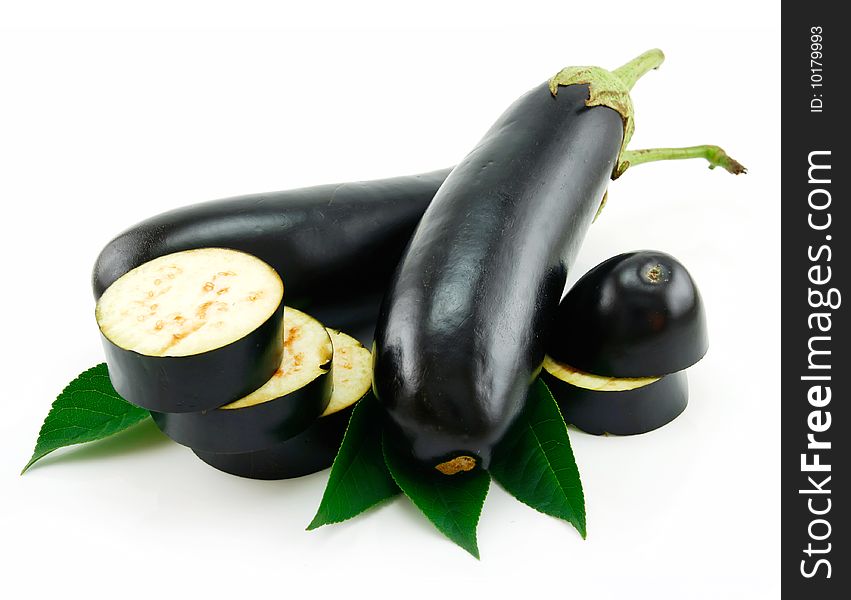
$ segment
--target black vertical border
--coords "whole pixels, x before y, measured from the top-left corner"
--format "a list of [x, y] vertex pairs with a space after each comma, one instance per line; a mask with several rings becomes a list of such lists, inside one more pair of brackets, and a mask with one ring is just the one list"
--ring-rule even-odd
[[[845, 302], [851, 303], [851, 291], [847, 287], [849, 265], [848, 240], [851, 230], [847, 181], [851, 168], [842, 138], [851, 130], [851, 114], [844, 83], [851, 31], [839, 13], [840, 3], [812, 2], [783, 3], [781, 52], [782, 68], [781, 128], [782, 280], [782, 394], [782, 489], [781, 572], [783, 596], [790, 598], [824, 599], [851, 598], [851, 558], [849, 554], [847, 481], [851, 436], [848, 405], [851, 400], [851, 363], [848, 352], [851, 335]], [[837, 309], [810, 306], [811, 289], [826, 293], [831, 287], [848, 294]], [[823, 87], [812, 87], [813, 34], [821, 26]], [[808, 392], [815, 383], [831, 387], [831, 402], [825, 406], [815, 407], [809, 403]], [[830, 369], [809, 369], [810, 344], [812, 336], [830, 336], [830, 340], [818, 340], [813, 345], [830, 351], [830, 355], [818, 355], [817, 362], [830, 364]], [[811, 183], [808, 172], [811, 151], [830, 151], [814, 158], [818, 163], [830, 162], [831, 170], [813, 171], [813, 179], [830, 179], [830, 183]], [[810, 207], [810, 194], [817, 188], [830, 192], [830, 207], [818, 211]], [[814, 454], [819, 454], [820, 463], [831, 465], [830, 472], [803, 472], [802, 457], [807, 452], [812, 463]], [[812, 313], [830, 313], [830, 332], [819, 331]], [[810, 432], [820, 441], [830, 442], [830, 449], [807, 449]], [[815, 488], [809, 477], [820, 485], [828, 474], [831, 478], [822, 488], [831, 490], [829, 494], [800, 493]], [[830, 562], [830, 579], [825, 564], [819, 565], [815, 575], [807, 579], [801, 571], [812, 572], [821, 557]], [[830, 266], [831, 281], [820, 285], [812, 284], [810, 276], [824, 279]], [[813, 433], [810, 424], [823, 428], [829, 411], [830, 427], [826, 431]], [[830, 213], [831, 227], [821, 230], [813, 229], [807, 219], [821, 227]], [[830, 381], [803, 380], [808, 375], [830, 375]], [[814, 204], [824, 204], [827, 197], [823, 192], [814, 192]], [[809, 500], [816, 511], [825, 509], [830, 498], [830, 511], [823, 515], [812, 514]], [[810, 536], [823, 537], [828, 527], [817, 518], [830, 522], [830, 536], [821, 541]], [[822, 112], [813, 112], [813, 99], [823, 100]], [[830, 246], [830, 262], [827, 250], [818, 251], [823, 245]], [[816, 552], [807, 553], [810, 543]]]

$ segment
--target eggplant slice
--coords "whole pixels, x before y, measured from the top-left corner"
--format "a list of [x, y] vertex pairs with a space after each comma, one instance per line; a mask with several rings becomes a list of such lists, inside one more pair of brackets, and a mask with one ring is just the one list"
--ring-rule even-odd
[[634, 435], [652, 431], [672, 421], [684, 411], [688, 403], [688, 386], [686, 372], [682, 371], [660, 377], [630, 378], [616, 378], [594, 375], [556, 361], [547, 355], [541, 374], [558, 404], [566, 422], [585, 432], [592, 434]]
[[277, 272], [260, 259], [242, 252], [220, 248], [204, 248], [174, 253], [152, 260], [128, 272], [114, 282], [99, 299], [95, 311], [112, 383], [118, 393], [129, 402], [149, 410], [179, 413], [205, 410], [224, 405], [253, 391], [269, 379], [282, 362], [283, 284]]
[[274, 374], [261, 387], [241, 398], [217, 409], [192, 413], [170, 413], [152, 412], [152, 417], [160, 429], [174, 441], [198, 450], [216, 452], [247, 452], [267, 448], [304, 431], [327, 409], [333, 390], [332, 366], [331, 361], [333, 350], [331, 338], [323, 325], [309, 315], [286, 306], [284, 320], [283, 358]]
[[371, 354], [357, 340], [339, 331], [329, 330], [334, 346], [333, 370], [334, 392], [324, 414], [305, 431], [286, 441], [268, 449], [245, 453], [216, 453], [194, 449], [195, 454], [203, 461], [217, 469], [235, 475], [252, 479], [273, 480], [298, 477], [319, 471], [331, 465], [338, 450], [347, 426], [354, 404], [369, 392], [371, 384]]
[[658, 381], [661, 377], [655, 376], [650, 377], [620, 378], [598, 375], [582, 371], [565, 363], [556, 361], [547, 355], [544, 360], [543, 366], [545, 370], [559, 379], [574, 386], [592, 391], [607, 392], [616, 392], [632, 390], [646, 386]]

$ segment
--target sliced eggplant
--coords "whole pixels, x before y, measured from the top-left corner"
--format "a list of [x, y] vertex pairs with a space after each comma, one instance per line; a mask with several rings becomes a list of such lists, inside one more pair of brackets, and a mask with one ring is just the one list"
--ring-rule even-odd
[[371, 355], [356, 339], [337, 331], [329, 330], [334, 346], [333, 370], [334, 392], [323, 416], [303, 432], [288, 440], [268, 449], [245, 453], [216, 453], [194, 449], [195, 454], [206, 463], [224, 472], [248, 478], [268, 480], [291, 478], [306, 475], [329, 467], [333, 461], [341, 442], [355, 403], [369, 392], [371, 384]]
[[263, 261], [247, 253], [221, 248], [204, 248], [165, 255], [138, 266], [114, 281], [98, 300], [95, 313], [102, 336], [111, 381], [117, 392], [131, 403], [150, 410], [180, 413], [211, 409], [231, 402], [258, 388], [273, 375], [282, 360], [283, 283], [275, 270]]
[[615, 377], [641, 377], [678, 372], [693, 365], [705, 355], [708, 347], [706, 320], [702, 299], [696, 284], [686, 268], [674, 257], [659, 251], [638, 251], [618, 255], [599, 264], [577, 281], [559, 305], [555, 323], [549, 334], [548, 354], [555, 359], [583, 370]]
[[559, 406], [566, 422], [588, 433], [595, 434], [633, 435], [649, 432], [669, 423], [684, 411], [688, 402], [688, 386], [686, 372], [682, 371], [660, 377], [630, 378], [616, 378], [593, 375], [556, 361], [547, 355], [541, 375], [547, 384]]
[[160, 429], [174, 441], [198, 450], [213, 452], [248, 452], [271, 447], [304, 431], [327, 409], [333, 392], [332, 361], [333, 348], [330, 335], [320, 322], [300, 311], [286, 306], [284, 321], [283, 359], [274, 373], [263, 386], [244, 397], [217, 409], [192, 413], [172, 413], [152, 412], [152, 417]]

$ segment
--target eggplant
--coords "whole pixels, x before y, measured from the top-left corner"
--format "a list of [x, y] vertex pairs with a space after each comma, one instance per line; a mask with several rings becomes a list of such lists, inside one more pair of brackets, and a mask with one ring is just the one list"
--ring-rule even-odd
[[704, 357], [708, 347], [705, 311], [697, 285], [685, 267], [674, 257], [660, 251], [646, 250], [620, 254], [601, 263], [580, 278], [561, 301], [549, 340], [542, 375], [559, 405], [566, 421], [589, 433], [627, 435], [645, 433], [669, 423], [684, 411], [688, 402], [688, 384], [685, 370]]
[[334, 347], [333, 366], [333, 378], [334, 392], [323, 415], [302, 432], [293, 437], [270, 448], [246, 453], [218, 453], [193, 449], [194, 453], [205, 463], [227, 473], [247, 478], [269, 480], [298, 477], [319, 471], [331, 465], [342, 441], [348, 422], [355, 404], [369, 392], [371, 384], [371, 354], [357, 340], [339, 331], [329, 330]]
[[161, 256], [129, 271], [113, 282], [97, 302], [95, 315], [100, 330], [111, 382], [118, 393], [129, 402], [149, 410], [179, 413], [206, 410], [227, 404], [263, 385], [280, 365], [283, 353], [281, 342], [284, 309], [282, 280], [268, 264], [246, 253], [220, 248], [204, 248]]
[[391, 438], [401, 439], [414, 458], [448, 475], [480, 466], [487, 468], [494, 447], [523, 408], [530, 385], [539, 372], [545, 353], [546, 333], [551, 326], [570, 270], [587, 230], [601, 207], [609, 178], [619, 177], [632, 164], [676, 158], [700, 157], [731, 172], [744, 172], [744, 168], [716, 147], [627, 151], [626, 147], [634, 127], [629, 90], [639, 77], [662, 62], [662, 51], [652, 50], [611, 73], [596, 67], [569, 67], [523, 96], [503, 114], [468, 156], [451, 172], [425, 212], [397, 268], [384, 299], [376, 328], [374, 352], [374, 390], [386, 412]]
[[566, 423], [573, 425], [584, 432], [596, 435], [610, 434], [619, 435], [632, 435], [645, 433], [659, 428], [672, 421], [684, 411], [688, 403], [688, 385], [686, 372], [682, 371], [660, 377], [618, 379], [598, 377], [598, 382], [590, 383], [595, 377], [584, 374], [577, 382], [576, 371], [553, 361], [548, 357], [545, 361], [541, 376], [558, 404]]
[[327, 409], [333, 393], [333, 347], [331, 337], [323, 325], [307, 314], [287, 306], [285, 310], [283, 345], [283, 357], [273, 375], [261, 386], [242, 398], [216, 409], [191, 413], [151, 412], [153, 419], [162, 432], [174, 441], [200, 451], [219, 452], [248, 452], [268, 448], [303, 432]]
[[701, 296], [696, 284], [688, 271], [677, 259], [663, 252], [646, 250], [625, 253], [611, 258], [596, 266], [577, 281], [561, 302], [550, 336], [547, 353], [557, 360], [582, 370], [614, 377], [639, 377], [672, 373], [688, 368], [700, 360], [709, 348], [705, 313]]
[[544, 354], [542, 333], [550, 323], [580, 243], [600, 204], [624, 137], [621, 115], [607, 107], [587, 108], [588, 86], [568, 86], [554, 98], [545, 82], [520, 99], [504, 113], [473, 151], [453, 170], [424, 214], [388, 290], [376, 330], [375, 390], [392, 423], [409, 440], [414, 458], [443, 470], [452, 470], [451, 461], [470, 456], [486, 468], [493, 448], [519, 413]]
[[249, 195], [201, 203], [166, 212], [138, 223], [117, 236], [103, 248], [93, 268], [92, 287], [96, 300], [116, 280], [131, 269], [160, 256], [183, 250], [208, 247], [232, 248], [255, 255], [272, 266], [287, 282], [287, 304], [309, 311], [329, 327], [366, 330], [360, 337], [371, 337], [382, 295], [400, 256], [420, 218], [449, 171], [443, 170], [417, 175], [365, 182], [325, 185], [295, 190]]

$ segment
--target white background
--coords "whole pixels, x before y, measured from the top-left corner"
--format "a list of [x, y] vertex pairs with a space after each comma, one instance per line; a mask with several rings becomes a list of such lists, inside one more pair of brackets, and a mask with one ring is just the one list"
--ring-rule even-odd
[[[123, 598], [376, 597], [531, 597], [537, 593], [604, 598], [772, 598], [779, 594], [779, 15], [775, 2], [536, 2], [527, 0], [506, 8], [495, 2], [363, 3], [241, 3], [237, 14], [220, 2], [175, 3], [57, 2], [1, 3], [0, 22], [0, 200], [2, 204], [2, 417], [0, 421], [0, 590], [7, 597]], [[637, 130], [632, 147], [718, 143], [749, 167], [750, 174], [736, 178], [695, 161], [638, 166], [611, 186], [608, 207], [587, 238], [575, 274], [618, 252], [650, 247], [672, 253], [687, 265], [703, 290], [711, 328], [711, 352], [691, 372], [691, 404], [680, 420], [654, 433], [630, 438], [599, 438], [575, 432], [572, 438], [587, 497], [589, 538], [585, 542], [567, 525], [539, 514], [492, 486], [479, 527], [480, 562], [447, 541], [403, 498], [344, 525], [305, 532], [323, 491], [327, 472], [292, 481], [254, 482], [218, 473], [147, 425], [120, 438], [56, 453], [19, 478], [53, 398], [82, 370], [102, 360], [89, 284], [92, 261], [110, 237], [138, 220], [179, 205], [238, 194], [420, 172], [448, 166], [461, 159], [511, 101], [567, 64], [597, 64], [613, 68], [654, 45], [666, 50], [667, 62], [636, 85]]]

